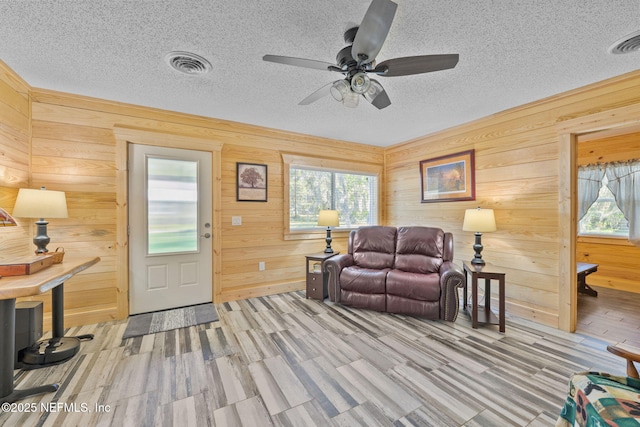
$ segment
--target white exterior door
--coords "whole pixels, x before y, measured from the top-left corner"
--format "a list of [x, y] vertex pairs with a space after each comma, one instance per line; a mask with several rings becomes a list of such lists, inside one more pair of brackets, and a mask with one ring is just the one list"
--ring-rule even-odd
[[176, 149], [129, 143], [129, 268], [130, 274], [129, 297], [130, 315], [203, 303], [212, 302], [212, 165], [211, 153], [192, 150]]

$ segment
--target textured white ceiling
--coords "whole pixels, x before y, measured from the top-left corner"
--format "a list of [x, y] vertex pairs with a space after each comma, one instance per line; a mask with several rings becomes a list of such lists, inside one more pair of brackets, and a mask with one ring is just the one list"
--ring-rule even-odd
[[[358, 109], [348, 109], [329, 96], [305, 107], [297, 103], [319, 87], [339, 78], [340, 74], [262, 62], [264, 53], [335, 62], [336, 53], [344, 46], [343, 31], [361, 21], [371, 0], [330, 0], [316, 1], [282, 0], [261, 1], [247, 0], [0, 0], [0, 58], [32, 86], [60, 91], [355, 142], [387, 146], [463, 123], [513, 107], [640, 68], [640, 52], [613, 56], [606, 51], [615, 40], [640, 29], [640, 0], [396, 0], [399, 9], [377, 61], [412, 55], [460, 53], [460, 61], [455, 69], [413, 76], [380, 78], [393, 104], [379, 111], [362, 99]], [[213, 71], [203, 76], [182, 75], [167, 66], [163, 57], [173, 50], [188, 51], [206, 57], [213, 65]]]

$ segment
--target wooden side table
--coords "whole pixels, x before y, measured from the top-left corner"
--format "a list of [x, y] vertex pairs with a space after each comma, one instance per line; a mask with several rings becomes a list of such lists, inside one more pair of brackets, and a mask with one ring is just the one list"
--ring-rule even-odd
[[324, 261], [329, 258], [338, 254], [340, 252], [335, 252], [333, 253], [320, 253], [306, 256], [306, 298], [312, 298], [322, 301], [328, 297], [328, 274], [324, 268]]
[[597, 264], [584, 263], [578, 262], [577, 265], [577, 272], [578, 292], [592, 296], [597, 298], [598, 292], [590, 287], [586, 282], [586, 276], [598, 271], [597, 270], [599, 265]]
[[[472, 295], [471, 310], [472, 328], [478, 328], [478, 323], [491, 324], [498, 324], [500, 332], [505, 332], [505, 278], [506, 274], [494, 266], [487, 264], [480, 266], [474, 265], [464, 260], [463, 265], [465, 273], [465, 282], [463, 294], [463, 309], [468, 312], [467, 303], [467, 274], [471, 274], [471, 297]], [[499, 286], [499, 304], [498, 317], [492, 312], [490, 307], [491, 293], [491, 280], [498, 280]], [[485, 296], [484, 307], [478, 307], [478, 279], [485, 279]]]

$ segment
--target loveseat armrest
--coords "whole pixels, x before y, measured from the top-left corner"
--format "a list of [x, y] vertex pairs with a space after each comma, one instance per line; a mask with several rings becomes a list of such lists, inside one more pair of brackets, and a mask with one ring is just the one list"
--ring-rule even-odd
[[353, 256], [350, 254], [339, 254], [324, 261], [324, 266], [328, 274], [328, 292], [330, 301], [335, 302], [340, 302], [340, 274], [343, 269], [354, 264]]
[[445, 261], [440, 267], [439, 271], [440, 277], [441, 294], [440, 303], [440, 318], [447, 321], [455, 321], [458, 315], [459, 305], [458, 288], [463, 287], [465, 282], [465, 276], [463, 270], [457, 265], [450, 261]]

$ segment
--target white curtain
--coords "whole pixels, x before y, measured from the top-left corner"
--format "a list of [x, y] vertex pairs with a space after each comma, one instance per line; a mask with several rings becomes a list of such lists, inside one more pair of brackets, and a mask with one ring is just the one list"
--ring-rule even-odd
[[602, 180], [605, 173], [605, 168], [601, 165], [596, 164], [592, 165], [580, 166], [578, 169], [578, 220], [581, 220], [591, 205], [595, 202], [598, 197], [599, 191], [602, 185]]
[[629, 162], [608, 164], [606, 170], [608, 181], [607, 185], [615, 197], [616, 203], [629, 223], [629, 240], [636, 246], [640, 247], [640, 161], [633, 161]]

